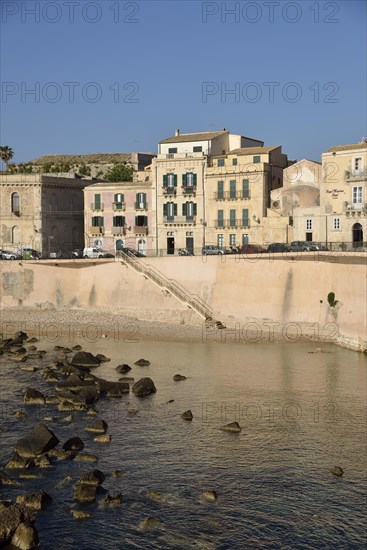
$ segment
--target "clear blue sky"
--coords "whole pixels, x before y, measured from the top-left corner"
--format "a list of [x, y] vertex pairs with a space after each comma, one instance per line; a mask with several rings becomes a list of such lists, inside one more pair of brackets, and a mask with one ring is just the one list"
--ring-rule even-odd
[[[281, 145], [291, 159], [308, 158], [318, 160], [325, 149], [337, 144], [358, 142], [366, 132], [366, 2], [357, 0], [319, 2], [303, 0], [297, 2], [267, 1], [248, 2], [154, 1], [130, 2], [110, 0], [100, 2], [68, 1], [1, 1], [1, 77], [2, 81], [1, 110], [1, 145], [11, 145], [15, 152], [14, 162], [23, 162], [44, 154], [104, 152], [157, 151], [158, 141], [172, 135], [177, 127], [183, 132], [210, 131], [224, 127], [233, 132], [264, 140], [267, 145]], [[36, 96], [26, 92], [32, 88], [36, 90]], [[232, 89], [236, 94], [225, 94]]]

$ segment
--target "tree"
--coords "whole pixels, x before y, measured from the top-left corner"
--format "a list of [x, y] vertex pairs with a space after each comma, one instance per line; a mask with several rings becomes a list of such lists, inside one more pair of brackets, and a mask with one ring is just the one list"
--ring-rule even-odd
[[14, 154], [14, 152], [11, 147], [7, 146], [0, 146], [0, 157], [2, 161], [6, 164], [8, 170], [8, 165], [10, 160], [13, 158]]
[[128, 181], [133, 181], [134, 168], [131, 166], [124, 163], [122, 164], [116, 164], [105, 174], [104, 179], [111, 182]]

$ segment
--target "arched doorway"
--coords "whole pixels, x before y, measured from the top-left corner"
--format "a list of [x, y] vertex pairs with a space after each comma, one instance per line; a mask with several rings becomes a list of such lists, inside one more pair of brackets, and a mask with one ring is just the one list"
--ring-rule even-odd
[[138, 242], [138, 252], [145, 254], [146, 247], [146, 243], [144, 239], [140, 239]]
[[352, 228], [352, 234], [353, 246], [354, 248], [361, 247], [363, 244], [363, 229], [361, 224], [359, 223], [355, 223]]
[[121, 251], [124, 247], [124, 243], [122, 239], [118, 239], [120, 240], [117, 240], [115, 244], [116, 250], [117, 251]]

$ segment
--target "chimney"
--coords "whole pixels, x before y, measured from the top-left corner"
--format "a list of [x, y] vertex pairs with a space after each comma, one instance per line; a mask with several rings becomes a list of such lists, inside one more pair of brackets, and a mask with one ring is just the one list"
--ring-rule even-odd
[[223, 132], [226, 131], [226, 128], [222, 128], [221, 132], [222, 130]]
[[175, 135], [176, 137], [180, 135], [180, 130], [178, 129], [175, 130]]

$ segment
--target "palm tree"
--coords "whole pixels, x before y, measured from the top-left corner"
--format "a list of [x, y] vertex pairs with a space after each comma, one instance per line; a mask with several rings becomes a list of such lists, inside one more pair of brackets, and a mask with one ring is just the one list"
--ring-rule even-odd
[[0, 158], [6, 165], [8, 170], [8, 165], [10, 160], [13, 158], [14, 154], [14, 152], [11, 147], [7, 146], [0, 146]]

